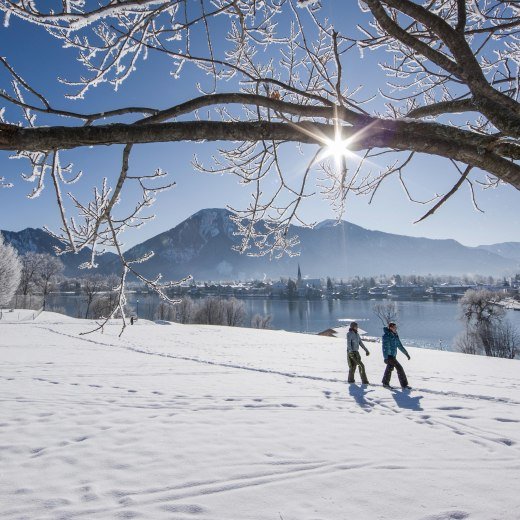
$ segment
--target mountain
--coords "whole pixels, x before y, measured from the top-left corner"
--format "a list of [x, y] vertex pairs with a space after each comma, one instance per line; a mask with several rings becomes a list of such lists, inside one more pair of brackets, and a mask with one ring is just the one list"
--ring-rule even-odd
[[407, 274], [502, 274], [518, 270], [519, 262], [482, 249], [466, 247], [454, 240], [436, 240], [398, 235], [369, 230], [345, 221], [337, 223], [331, 220], [323, 221], [312, 229], [292, 226], [289, 234], [300, 236], [300, 243], [295, 250], [301, 252], [299, 257], [284, 257], [278, 260], [271, 260], [267, 257], [247, 257], [232, 250], [232, 246], [239, 243], [240, 237], [233, 235], [234, 225], [229, 219], [231, 212], [224, 209], [205, 209], [196, 213], [177, 226], [138, 245], [127, 251], [127, 258], [137, 258], [152, 250], [156, 255], [139, 267], [148, 277], [160, 272], [165, 278], [176, 279], [191, 274], [197, 279], [239, 279], [288, 276], [295, 276], [298, 264], [302, 267], [303, 274], [312, 277], [332, 276], [338, 278], [344, 277], [402, 273]]
[[[231, 249], [241, 241], [234, 233], [234, 225], [229, 218], [233, 214], [226, 209], [204, 209], [196, 213], [175, 227], [129, 249], [126, 253], [127, 259], [136, 259], [152, 251], [156, 254], [150, 259], [136, 267], [149, 278], [161, 273], [164, 279], [178, 279], [190, 274], [199, 280], [208, 280], [295, 277], [300, 264], [304, 276], [345, 278], [353, 276], [368, 276], [382, 274], [450, 274], [455, 275], [472, 274], [495, 275], [511, 274], [520, 271], [520, 257], [515, 256], [515, 248], [499, 244], [474, 248], [466, 247], [454, 240], [436, 240], [412, 237], [369, 230], [345, 221], [324, 220], [312, 229], [291, 226], [289, 235], [299, 235], [300, 243], [295, 249], [301, 256], [271, 260], [267, 257], [247, 257]], [[22, 254], [29, 251], [54, 253], [53, 246], [60, 243], [42, 230], [29, 228], [18, 233], [3, 231], [4, 237]], [[66, 266], [66, 274], [72, 276], [85, 273], [78, 271], [77, 266], [89, 258], [89, 250], [76, 255], [68, 254], [61, 257]], [[100, 273], [117, 272], [118, 264], [116, 255], [108, 253], [99, 257]]]
[[[27, 228], [19, 232], [15, 232], [0, 230], [6, 242], [11, 244], [17, 251], [19, 255], [23, 255], [29, 252], [40, 253], [46, 253], [55, 256], [55, 247], [62, 247], [61, 242], [41, 229], [37, 228]], [[88, 271], [77, 269], [79, 265], [90, 260], [91, 250], [86, 248], [77, 254], [71, 253], [62, 254], [58, 257], [63, 263], [65, 267], [64, 274], [71, 277], [85, 275]], [[115, 271], [114, 266], [107, 269], [107, 264], [117, 256], [112, 253], [107, 253], [98, 257], [99, 269], [97, 272], [104, 274]]]
[[499, 255], [503, 257], [512, 259], [516, 260], [520, 263], [520, 242], [505, 242], [503, 243], [499, 243], [487, 245], [482, 245], [477, 247], [480, 249], [486, 250]]
[[250, 278], [254, 273], [262, 278], [265, 264], [269, 266], [269, 262], [264, 258], [260, 259], [248, 257], [232, 250], [233, 245], [239, 244], [240, 238], [233, 235], [235, 227], [229, 218], [232, 213], [224, 209], [205, 209], [196, 213], [175, 227], [129, 249], [126, 253], [127, 258], [132, 259], [138, 258], [151, 251], [155, 253], [152, 258], [139, 266], [139, 270], [148, 276], [153, 276], [160, 272], [165, 278], [172, 279], [182, 278], [189, 274], [199, 279]]

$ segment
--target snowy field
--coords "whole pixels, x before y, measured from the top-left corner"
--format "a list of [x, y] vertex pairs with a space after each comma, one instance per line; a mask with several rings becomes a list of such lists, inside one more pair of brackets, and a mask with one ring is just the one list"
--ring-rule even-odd
[[80, 337], [93, 323], [44, 312], [33, 321], [0, 320], [0, 506], [2, 519], [142, 519], [405, 520], [518, 520], [520, 516], [520, 362], [410, 348], [411, 362], [400, 356], [414, 390], [410, 392], [390, 391], [379, 385], [384, 368], [380, 344], [367, 343], [372, 355], [365, 359], [371, 386], [346, 385], [345, 340], [281, 332], [232, 328], [139, 322], [118, 338], [119, 324], [106, 327], [104, 332]]

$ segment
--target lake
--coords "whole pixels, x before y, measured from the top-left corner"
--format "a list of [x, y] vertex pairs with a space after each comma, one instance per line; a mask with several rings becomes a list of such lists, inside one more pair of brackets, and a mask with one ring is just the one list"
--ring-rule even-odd
[[[249, 313], [272, 314], [272, 328], [307, 333], [316, 333], [342, 324], [341, 319], [352, 319], [358, 322], [360, 328], [366, 331], [368, 335], [381, 337], [383, 324], [373, 312], [374, 300], [318, 300], [314, 301], [244, 300]], [[399, 312], [398, 324], [400, 337], [405, 344], [425, 348], [452, 350], [454, 339], [463, 329], [463, 323], [458, 320], [459, 307], [457, 302], [422, 301], [396, 301]], [[508, 310], [507, 317], [520, 331], [520, 312]]]
[[[304, 333], [315, 333], [341, 325], [340, 319], [352, 319], [358, 321], [360, 328], [366, 331], [369, 336], [382, 336], [382, 324], [373, 311], [373, 306], [382, 300], [303, 300], [293, 301], [259, 298], [242, 300], [250, 317], [256, 314], [272, 315], [271, 328]], [[458, 302], [422, 301], [396, 301], [399, 311], [399, 335], [405, 344], [425, 348], [452, 350], [454, 339], [463, 329], [462, 323], [458, 320], [459, 312]], [[49, 307], [62, 307], [70, 316], [77, 316], [80, 300], [76, 295], [53, 294], [49, 299]], [[157, 295], [142, 295], [128, 294], [128, 301], [135, 309], [135, 301], [139, 297], [139, 317], [148, 318], [150, 311], [159, 301]], [[508, 310], [507, 317], [516, 328], [520, 330], [520, 312]]]

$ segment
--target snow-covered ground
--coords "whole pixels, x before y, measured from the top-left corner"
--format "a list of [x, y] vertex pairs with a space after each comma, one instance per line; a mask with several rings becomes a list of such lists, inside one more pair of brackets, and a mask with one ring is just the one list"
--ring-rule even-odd
[[17, 323], [0, 320], [0, 518], [5, 519], [170, 519], [397, 520], [518, 520], [520, 516], [520, 362], [411, 348], [411, 361], [402, 360], [414, 389], [410, 392], [382, 389], [380, 382], [384, 367], [379, 344], [367, 343], [372, 355], [365, 359], [371, 386], [347, 385], [344, 340], [282, 332], [232, 328], [139, 322], [118, 338], [119, 323], [106, 327], [104, 332], [79, 337], [93, 323], [44, 312], [34, 320]]

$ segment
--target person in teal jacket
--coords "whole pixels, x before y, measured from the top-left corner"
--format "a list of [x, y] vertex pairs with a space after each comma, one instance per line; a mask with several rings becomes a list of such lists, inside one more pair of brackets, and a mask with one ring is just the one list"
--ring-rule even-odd
[[396, 357], [398, 349], [406, 355], [409, 361], [410, 360], [410, 356], [402, 344], [397, 333], [397, 327], [395, 323], [391, 322], [388, 327], [384, 327], [384, 332], [382, 340], [382, 347], [384, 360], [386, 367], [382, 382], [384, 387], [390, 387], [390, 381], [393, 369], [396, 369], [401, 387], [405, 389], [409, 389], [407, 377], [402, 365], [397, 361]]

